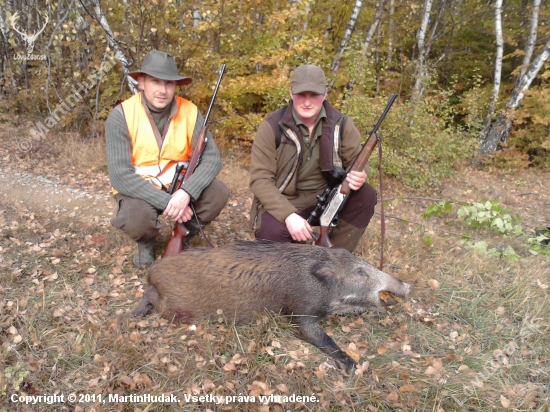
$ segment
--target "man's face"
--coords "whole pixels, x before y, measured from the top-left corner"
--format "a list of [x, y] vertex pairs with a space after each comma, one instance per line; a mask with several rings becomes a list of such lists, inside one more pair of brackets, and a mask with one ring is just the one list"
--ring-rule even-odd
[[313, 122], [316, 120], [321, 110], [323, 102], [326, 98], [327, 94], [326, 91], [323, 95], [311, 92], [305, 92], [298, 94], [292, 94], [292, 90], [290, 94], [293, 101], [293, 106], [296, 113], [300, 120], [306, 124]]
[[156, 110], [161, 110], [171, 103], [175, 93], [176, 85], [175, 81], [162, 80], [148, 75], [140, 75], [138, 78], [138, 84], [140, 89], [143, 90], [146, 100], [151, 107]]

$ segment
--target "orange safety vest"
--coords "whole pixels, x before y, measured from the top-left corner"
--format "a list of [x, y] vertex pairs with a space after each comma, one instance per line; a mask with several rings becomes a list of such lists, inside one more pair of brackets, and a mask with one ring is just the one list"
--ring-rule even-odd
[[132, 150], [132, 163], [135, 168], [135, 172], [145, 179], [150, 181], [156, 188], [167, 187], [172, 182], [177, 162], [188, 161], [192, 152], [191, 143], [196, 122], [198, 109], [196, 105], [178, 96], [174, 96], [178, 107], [178, 113], [170, 119], [169, 128], [160, 149], [154, 134], [152, 126], [142, 101], [142, 92], [128, 99], [121, 104], [131, 140]]

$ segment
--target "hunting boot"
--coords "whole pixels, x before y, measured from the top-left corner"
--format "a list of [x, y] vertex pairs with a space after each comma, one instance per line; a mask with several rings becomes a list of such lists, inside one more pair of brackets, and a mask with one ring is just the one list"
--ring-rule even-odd
[[155, 261], [154, 251], [155, 243], [155, 239], [145, 241], [137, 241], [137, 251], [133, 259], [134, 266], [140, 268], [147, 266], [151, 264]]
[[349, 252], [353, 252], [357, 246], [366, 228], [357, 228], [352, 224], [341, 219], [340, 220], [337, 226], [331, 230], [329, 238], [334, 247], [338, 248], [342, 248], [348, 250]]

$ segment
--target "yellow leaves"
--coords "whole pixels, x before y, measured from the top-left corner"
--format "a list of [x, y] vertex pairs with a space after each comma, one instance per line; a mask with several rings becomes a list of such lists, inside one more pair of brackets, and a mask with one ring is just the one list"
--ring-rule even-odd
[[345, 352], [348, 356], [349, 356], [356, 362], [358, 362], [360, 358], [360, 355], [356, 352], [350, 349], [346, 349]]
[[391, 301], [400, 302], [403, 300], [401, 298], [391, 292], [383, 291], [379, 293], [379, 295], [381, 300], [386, 303], [394, 303]]

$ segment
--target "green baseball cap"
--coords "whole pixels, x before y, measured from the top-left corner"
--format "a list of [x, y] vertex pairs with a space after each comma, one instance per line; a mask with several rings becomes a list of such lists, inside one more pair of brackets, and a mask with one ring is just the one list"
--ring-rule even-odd
[[326, 80], [324, 72], [320, 67], [313, 65], [302, 65], [295, 69], [291, 77], [291, 92], [294, 94], [299, 94], [305, 92], [312, 92], [317, 94], [324, 95], [326, 91]]
[[127, 74], [137, 80], [138, 76], [142, 74], [146, 74], [162, 80], [175, 81], [179, 85], [185, 85], [191, 83], [192, 79], [188, 77], [182, 76], [178, 73], [177, 67], [174, 56], [172, 54], [160, 51], [155, 50], [148, 52], [144, 58], [141, 70]]

